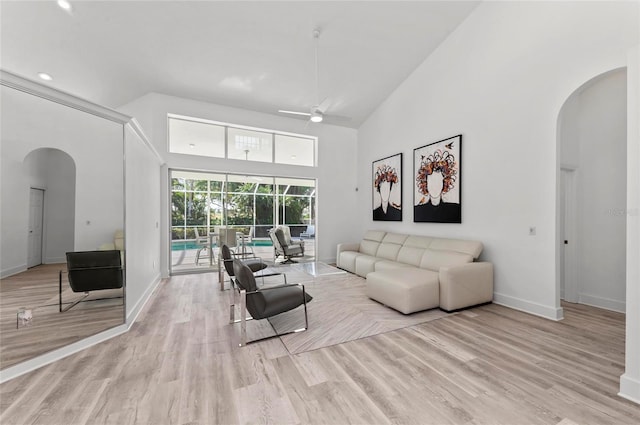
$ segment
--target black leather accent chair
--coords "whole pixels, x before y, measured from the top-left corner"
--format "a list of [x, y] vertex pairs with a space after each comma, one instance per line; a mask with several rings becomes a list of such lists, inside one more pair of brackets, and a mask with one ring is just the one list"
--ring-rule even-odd
[[[306, 304], [312, 300], [312, 296], [305, 292], [304, 284], [287, 284], [258, 288], [252, 270], [240, 260], [234, 260], [233, 265], [236, 285], [240, 293], [241, 333], [241, 339], [240, 346], [267, 339], [292, 333], [308, 330], [308, 320]], [[304, 306], [305, 327], [281, 334], [274, 329], [275, 335], [247, 342], [246, 332], [247, 310], [252, 318], [257, 320], [268, 318], [294, 309], [300, 306]]]
[[[64, 309], [62, 307], [62, 271], [60, 271], [59, 278], [59, 312], [67, 311], [88, 296], [91, 291], [123, 288], [124, 282], [124, 277], [121, 260], [121, 252], [118, 250], [105, 250], [103, 251], [92, 251], [70, 252], [66, 253], [69, 284], [73, 292], [85, 292], [84, 297], [80, 298]], [[124, 298], [122, 296], [113, 298]]]
[[[233, 285], [234, 272], [233, 267], [233, 260], [237, 258], [242, 260], [252, 271], [254, 273], [265, 269], [269, 266], [256, 256], [249, 256], [245, 254], [241, 254], [237, 255], [227, 244], [223, 244], [220, 249], [220, 254], [222, 257], [224, 268], [231, 280], [231, 284]], [[224, 280], [220, 279], [221, 290], [223, 290]]]

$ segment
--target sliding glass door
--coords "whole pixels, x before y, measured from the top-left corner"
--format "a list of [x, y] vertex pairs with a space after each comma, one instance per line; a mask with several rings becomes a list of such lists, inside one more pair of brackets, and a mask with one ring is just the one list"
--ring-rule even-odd
[[313, 261], [315, 253], [315, 215], [316, 201], [314, 180], [261, 176], [248, 176], [171, 170], [171, 273], [185, 273], [197, 271], [216, 271], [218, 267], [217, 259], [219, 246], [224, 243], [236, 250], [250, 251], [267, 260], [273, 260], [273, 249], [268, 231], [276, 225], [283, 224], [289, 226], [293, 237], [305, 239], [305, 261]]

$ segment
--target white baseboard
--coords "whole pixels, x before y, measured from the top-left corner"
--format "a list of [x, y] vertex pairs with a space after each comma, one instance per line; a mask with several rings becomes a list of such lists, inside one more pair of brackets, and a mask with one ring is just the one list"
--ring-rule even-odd
[[64, 257], [54, 257], [50, 258], [46, 258], [44, 262], [44, 264], [57, 264], [61, 263], [62, 264], [66, 264], [66, 258]]
[[620, 391], [618, 395], [624, 398], [634, 402], [640, 404], [640, 380], [632, 377], [625, 373], [620, 378]]
[[138, 302], [127, 315], [126, 323], [115, 327], [60, 348], [7, 368], [0, 371], [0, 384], [17, 377], [76, 353], [92, 346], [128, 332], [135, 321], [138, 315], [150, 298], [153, 292], [157, 287], [160, 281], [160, 276], [158, 273], [154, 278], [141, 298]]
[[626, 312], [626, 303], [622, 301], [615, 300], [596, 296], [585, 294], [579, 294], [579, 303], [613, 311], [624, 313]]
[[107, 330], [61, 348], [54, 350], [42, 355], [7, 368], [0, 371], [0, 383], [3, 383], [14, 378], [71, 355], [97, 344], [127, 332], [128, 327], [124, 324]]
[[148, 301], [155, 290], [158, 286], [161, 280], [161, 276], [159, 272], [153, 279], [151, 283], [147, 288], [142, 296], [135, 306], [132, 307], [127, 313], [126, 318], [127, 316], [126, 322], [129, 329], [137, 319], [138, 316]]
[[14, 267], [10, 267], [6, 269], [2, 269], [0, 272], [0, 278], [5, 278], [24, 271], [28, 269], [26, 264], [22, 264]]
[[494, 293], [494, 303], [525, 312], [531, 314], [556, 321], [563, 319], [563, 309], [544, 305], [532, 302], [518, 298], [498, 293]]
[[326, 264], [336, 264], [336, 259], [334, 258], [330, 258], [332, 259], [324, 259], [316, 260], [322, 262]]

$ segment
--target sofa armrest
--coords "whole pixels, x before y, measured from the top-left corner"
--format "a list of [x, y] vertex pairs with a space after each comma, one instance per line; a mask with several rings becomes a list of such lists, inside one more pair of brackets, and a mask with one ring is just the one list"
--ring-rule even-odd
[[359, 252], [360, 243], [343, 243], [337, 245], [336, 265], [340, 268], [341, 267], [340, 258], [342, 252], [347, 251], [352, 251]]
[[360, 244], [358, 243], [343, 243], [337, 245], [337, 258], [339, 258], [341, 252], [346, 251], [353, 251], [358, 252], [359, 250]]
[[441, 267], [439, 271], [440, 295], [440, 308], [446, 311], [451, 311], [493, 301], [493, 264], [486, 262], [477, 262], [462, 265]]

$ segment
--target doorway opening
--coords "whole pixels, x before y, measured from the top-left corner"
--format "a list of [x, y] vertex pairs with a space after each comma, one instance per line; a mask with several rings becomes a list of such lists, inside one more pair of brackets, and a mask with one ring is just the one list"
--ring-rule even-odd
[[27, 268], [31, 268], [43, 263], [42, 259], [43, 245], [44, 202], [45, 191], [42, 189], [30, 188], [29, 209], [28, 242]]
[[27, 267], [31, 268], [41, 264], [66, 263], [66, 252], [74, 251], [75, 227], [76, 183], [76, 167], [75, 162], [71, 156], [62, 150], [51, 148], [41, 148], [30, 152], [23, 161], [23, 171], [25, 179], [24, 189], [20, 189], [29, 200], [29, 215], [25, 237], [27, 241]]
[[558, 119], [558, 148], [559, 156], [557, 224], [557, 259], [558, 263], [557, 284], [558, 308], [561, 301], [584, 304], [625, 313], [626, 281], [626, 189], [627, 175], [626, 164], [627, 150], [626, 69], [622, 68], [605, 73], [590, 80], [571, 94], [562, 107]]

